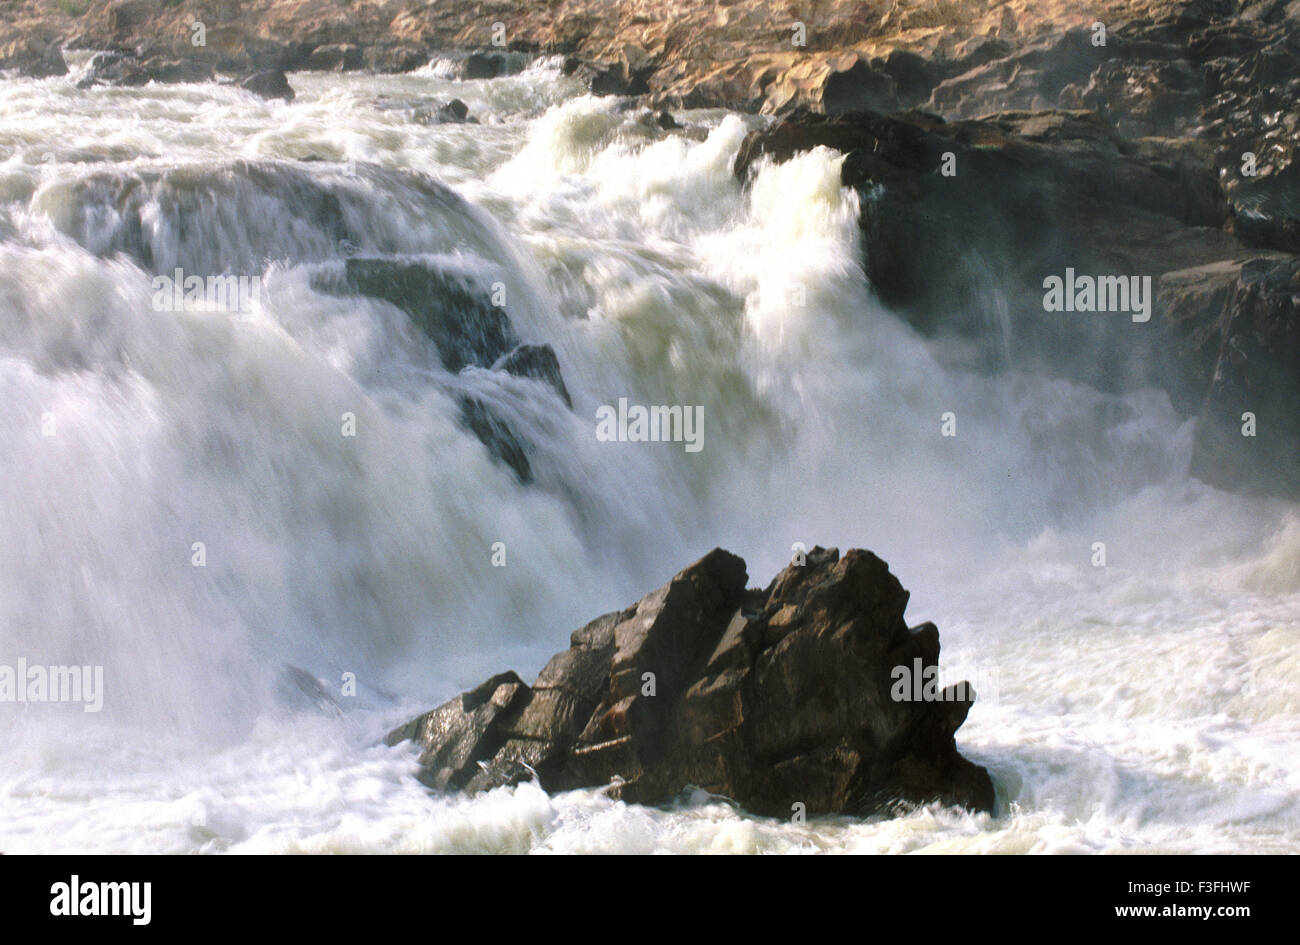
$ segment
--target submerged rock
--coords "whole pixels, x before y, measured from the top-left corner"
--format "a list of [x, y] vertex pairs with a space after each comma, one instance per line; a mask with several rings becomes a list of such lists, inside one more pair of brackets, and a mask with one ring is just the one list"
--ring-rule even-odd
[[507, 672], [389, 733], [389, 745], [412, 739], [422, 748], [420, 778], [432, 788], [475, 792], [536, 777], [547, 791], [611, 785], [614, 796], [636, 803], [667, 803], [690, 785], [729, 797], [755, 813], [785, 817], [796, 811], [868, 815], [933, 801], [991, 813], [995, 791], [987, 771], [958, 754], [954, 737], [975, 698], [965, 682], [914, 700], [915, 690], [899, 687], [900, 669], [909, 677], [938, 665], [939, 633], [931, 623], [910, 630], [903, 618], [909, 596], [881, 559], [866, 551], [816, 548], [761, 590], [746, 590], [746, 563], [728, 552], [716, 549], [628, 609], [604, 615], [573, 633], [570, 648], [552, 657], [531, 688]]
[[554, 350], [550, 345], [525, 344], [519, 346], [494, 365], [494, 369], [503, 370], [515, 376], [526, 377], [541, 381], [551, 386], [568, 407], [572, 408], [572, 400], [563, 379], [558, 360]]
[[[313, 279], [314, 288], [336, 294], [359, 294], [388, 302], [405, 312], [433, 343], [446, 370], [454, 374], [468, 368], [483, 368], [538, 380], [552, 388], [567, 408], [573, 406], [554, 351], [549, 345], [521, 344], [504, 306], [494, 304], [487, 288], [464, 274], [422, 261], [373, 257], [354, 257], [345, 261], [341, 278], [325, 271]], [[511, 469], [521, 484], [531, 484], [535, 478], [530, 459], [531, 442], [482, 398], [458, 394], [459, 421], [485, 445], [493, 458]]]
[[[353, 257], [344, 262], [343, 278], [347, 291], [386, 301], [403, 310], [434, 343], [447, 370], [455, 373], [469, 364], [487, 368], [520, 343], [504, 307], [493, 304], [489, 292], [475, 280], [456, 272], [418, 261], [373, 257]], [[319, 280], [319, 287], [333, 289], [327, 281]]]
[[282, 667], [277, 680], [276, 693], [281, 704], [301, 709], [312, 709], [334, 715], [342, 715], [342, 707], [324, 682], [305, 670], [291, 664], [287, 664]]
[[461, 99], [453, 99], [439, 108], [436, 114], [439, 123], [465, 123], [468, 118], [468, 107]]
[[457, 399], [461, 424], [476, 436], [487, 448], [492, 457], [512, 470], [521, 485], [530, 485], [535, 477], [528, 455], [530, 451], [527, 440], [518, 433], [513, 426], [495, 413], [489, 405], [477, 398], [462, 396]]

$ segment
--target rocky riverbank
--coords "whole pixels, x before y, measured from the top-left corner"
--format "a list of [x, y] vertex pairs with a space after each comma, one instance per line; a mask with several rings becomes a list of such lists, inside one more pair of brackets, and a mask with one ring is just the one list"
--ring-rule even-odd
[[[548, 53], [570, 57], [570, 69], [583, 69], [597, 91], [645, 94], [657, 105], [672, 107], [712, 106], [773, 112], [790, 105], [834, 106], [843, 96], [856, 97], [864, 85], [887, 98], [922, 101], [939, 82], [969, 81], [973, 69], [1001, 74], [1042, 58], [1041, 42], [1098, 21], [1122, 35], [1132, 24], [1224, 18], [1263, 25], [1278, 19], [1268, 3], [1242, 4], [1198, 0], [1170, 5], [1152, 0], [1106, 0], [1083, 11], [1065, 0], [967, 0], [896, 0], [874, 4], [831, 0], [812, 9], [747, 0], [721, 6], [708, 0], [623, 0], [569, 0], [556, 4], [505, 2], [397, 2], [390, 0], [261, 0], [207, 3], [179, 0], [17, 0], [0, 9], [0, 66], [41, 74], [57, 73], [59, 47], [130, 52], [146, 63], [195, 62], [231, 73], [276, 69], [409, 71], [441, 52], [461, 52], [466, 76], [480, 78], [521, 67], [521, 54]], [[162, 73], [176, 81], [181, 69]]]
[[751, 811], [767, 815], [887, 813], [899, 804], [937, 802], [991, 812], [996, 799], [989, 773], [957, 753], [954, 737], [976, 698], [967, 682], [938, 689], [931, 680], [939, 661], [939, 634], [933, 623], [909, 629], [903, 618], [909, 596], [884, 562], [868, 551], [815, 548], [781, 572], [765, 589], [747, 589], [745, 562], [717, 549], [626, 610], [603, 615], [572, 634], [570, 648], [553, 656], [530, 688], [513, 672], [503, 673], [390, 733], [390, 745], [413, 739], [420, 747], [421, 780], [437, 789], [476, 792], [537, 777], [548, 792], [611, 785], [615, 796], [639, 803], [667, 803], [691, 785], [729, 797]]

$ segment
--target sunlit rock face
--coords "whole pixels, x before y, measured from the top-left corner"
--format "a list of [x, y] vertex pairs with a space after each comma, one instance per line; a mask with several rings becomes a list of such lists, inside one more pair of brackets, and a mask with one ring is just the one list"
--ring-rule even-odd
[[531, 688], [512, 672], [503, 673], [389, 734], [390, 744], [413, 738], [421, 747], [421, 779], [434, 788], [475, 792], [536, 777], [548, 791], [608, 785], [624, 800], [663, 804], [691, 786], [729, 797], [753, 812], [779, 816], [793, 812], [875, 814], [931, 800], [991, 812], [995, 795], [987, 771], [958, 755], [953, 737], [975, 700], [967, 683], [927, 690], [920, 680], [939, 663], [939, 636], [933, 623], [909, 629], [903, 617], [909, 596], [882, 560], [867, 551], [814, 548], [780, 573], [765, 590], [746, 590], [746, 564], [728, 551], [715, 550], [625, 611], [606, 614], [572, 634], [570, 648], [551, 658]]

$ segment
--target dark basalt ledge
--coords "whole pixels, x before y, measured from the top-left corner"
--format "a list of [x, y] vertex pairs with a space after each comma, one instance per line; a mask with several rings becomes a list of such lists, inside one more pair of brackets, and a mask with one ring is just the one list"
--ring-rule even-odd
[[631, 607], [598, 618], [572, 634], [570, 648], [553, 656], [530, 688], [513, 672], [503, 673], [388, 734], [388, 745], [412, 739], [421, 747], [419, 779], [433, 788], [473, 793], [534, 778], [549, 792], [610, 785], [613, 796], [644, 805], [670, 802], [691, 785], [729, 798], [756, 814], [786, 817], [801, 803], [808, 814], [874, 815], [934, 801], [991, 813], [996, 799], [989, 772], [958, 754], [954, 736], [974, 701], [967, 683], [949, 687], [930, 701], [896, 701], [891, 695], [896, 667], [938, 666], [939, 631], [929, 622], [909, 630], [903, 616], [910, 595], [871, 551], [816, 548], [762, 589], [748, 589], [745, 562], [717, 548]]
[[[843, 152], [842, 182], [860, 194], [863, 268], [882, 301], [924, 334], [944, 339], [946, 356], [975, 369], [994, 372], [1010, 366], [1070, 378], [1116, 394], [1151, 386], [1163, 390], [1183, 416], [1198, 418], [1191, 472], [1206, 483], [1233, 490], [1300, 497], [1300, 257], [1257, 245], [1251, 238], [1263, 218], [1235, 214], [1209, 147], [1196, 140], [1155, 137], [1127, 139], [1101, 114], [1079, 110], [1012, 111], [952, 122], [922, 110], [890, 115], [867, 111], [828, 115], [798, 109], [765, 129], [750, 133], [740, 148], [734, 171], [744, 180], [760, 159], [781, 161], [821, 145]], [[1148, 322], [1137, 324], [1129, 311], [1049, 312], [1044, 307], [1044, 278], [1069, 271], [1079, 275], [1139, 277], [1150, 281]], [[1243, 413], [1254, 415], [1258, 435], [1242, 436]]]

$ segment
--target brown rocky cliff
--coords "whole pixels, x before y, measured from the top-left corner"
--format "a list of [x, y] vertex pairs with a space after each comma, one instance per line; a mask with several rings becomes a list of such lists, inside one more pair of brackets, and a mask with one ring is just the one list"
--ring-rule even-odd
[[[1116, 24], [1170, 7], [1154, 0], [1103, 0], [1085, 11], [1069, 1], [911, 0], [871, 3], [843, 0], [715, 3], [711, 0], [561, 0], [552, 3], [499, 0], [440, 0], [436, 4], [390, 0], [271, 0], [199, 2], [192, 0], [22, 0], [0, 6], [0, 55], [8, 48], [11, 65], [22, 50], [51, 43], [94, 49], [149, 47], [172, 56], [226, 57], [230, 66], [298, 68], [316, 46], [347, 45], [371, 51], [370, 62], [383, 62], [382, 50], [492, 49], [503, 43], [507, 48], [575, 55], [596, 64], [646, 76], [654, 104], [775, 109], [786, 104], [817, 104], [835, 74], [849, 70], [857, 62], [904, 51], [959, 64], [977, 61], [989, 40], [1020, 46], [1034, 37], [1099, 20]], [[194, 22], [205, 24], [207, 44], [202, 50], [191, 43]]]

